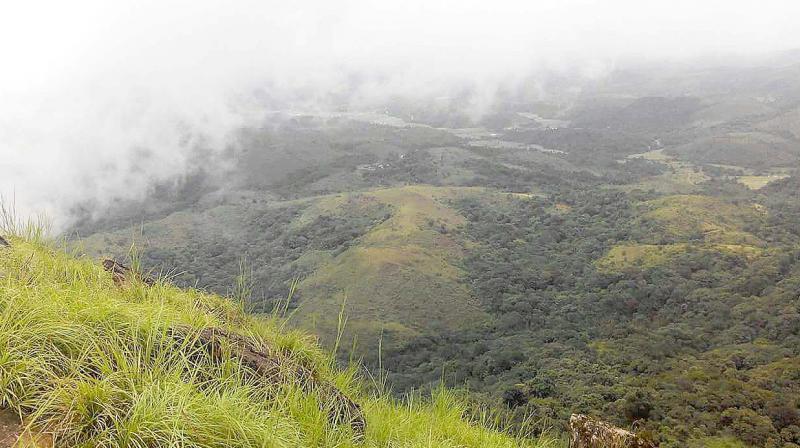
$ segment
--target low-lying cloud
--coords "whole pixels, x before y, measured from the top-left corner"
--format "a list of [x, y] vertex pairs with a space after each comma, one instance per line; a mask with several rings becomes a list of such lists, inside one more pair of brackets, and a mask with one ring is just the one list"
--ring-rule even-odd
[[544, 73], [566, 73], [586, 79], [602, 77], [622, 61], [654, 61], [714, 55], [747, 56], [800, 46], [796, 20], [800, 7], [793, 1], [674, 1], [670, 2], [614, 1], [321, 1], [97, 1], [75, 2], [15, 2], [0, 7], [0, 194], [14, 196], [22, 214], [45, 211], [63, 226], [66, 212], [76, 201], [90, 199], [102, 204], [117, 198], [141, 198], [152, 184], [184, 173], [198, 146], [222, 151], [234, 129], [261, 120], [263, 108], [324, 109], [345, 102], [352, 108], [372, 108], [392, 97], [425, 98], [472, 90], [471, 105], [477, 112], [491, 104], [498, 90], [521, 84], [536, 90], [536, 79]]

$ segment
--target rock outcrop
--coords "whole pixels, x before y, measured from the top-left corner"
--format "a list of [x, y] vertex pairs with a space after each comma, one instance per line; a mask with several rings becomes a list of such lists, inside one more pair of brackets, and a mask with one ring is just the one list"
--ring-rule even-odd
[[105, 270], [111, 273], [114, 281], [117, 286], [121, 286], [127, 283], [131, 279], [137, 279], [148, 286], [152, 286], [156, 283], [153, 278], [134, 271], [130, 268], [112, 259], [104, 259], [102, 263]]
[[337, 425], [345, 424], [350, 426], [357, 441], [363, 439], [366, 429], [366, 420], [360, 406], [332, 384], [320, 379], [315, 371], [298, 363], [285, 354], [257, 344], [253, 341], [240, 335], [218, 328], [206, 328], [198, 331], [187, 328], [172, 329], [172, 334], [177, 340], [192, 340], [194, 345], [208, 353], [214, 360], [223, 361], [231, 356], [235, 357], [261, 381], [271, 384], [286, 383], [297, 383], [307, 392], [315, 391], [326, 405], [329, 423]]
[[[360, 406], [332, 384], [319, 379], [316, 372], [294, 361], [287, 355], [257, 344], [253, 341], [238, 334], [219, 328], [206, 328], [198, 331], [187, 327], [169, 329], [175, 340], [188, 341], [206, 352], [216, 361], [223, 361], [231, 356], [235, 357], [261, 381], [272, 384], [283, 382], [299, 384], [306, 391], [313, 391], [319, 394], [326, 406], [329, 422], [336, 425], [345, 424], [350, 426], [356, 439], [363, 439], [366, 428], [366, 421]], [[142, 274], [112, 259], [104, 259], [102, 263], [104, 269], [110, 273], [116, 285], [121, 287], [133, 280], [138, 280], [151, 287], [156, 283], [153, 278]]]
[[573, 414], [569, 421], [571, 435], [570, 442], [570, 448], [657, 448], [656, 444], [634, 433], [614, 426], [605, 422], [583, 415], [577, 414]]

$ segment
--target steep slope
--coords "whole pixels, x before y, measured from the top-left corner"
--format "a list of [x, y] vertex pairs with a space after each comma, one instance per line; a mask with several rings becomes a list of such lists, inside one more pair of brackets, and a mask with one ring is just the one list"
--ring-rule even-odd
[[[56, 446], [318, 447], [337, 446], [535, 447], [539, 442], [516, 440], [462, 419], [463, 410], [448, 392], [439, 392], [428, 405], [416, 400], [404, 404], [370, 392], [354, 375], [356, 370], [337, 371], [330, 356], [321, 351], [307, 334], [285, 330], [280, 319], [248, 317], [238, 305], [220, 297], [193, 290], [181, 290], [159, 280], [151, 287], [132, 276], [115, 281], [90, 259], [72, 257], [49, 246], [15, 237], [0, 252], [0, 408], [25, 416], [29, 428], [52, 437]], [[339, 398], [330, 399], [332, 389], [359, 402], [367, 426], [362, 434], [332, 416]], [[273, 361], [269, 376], [253, 368], [238, 351], [242, 343]], [[234, 341], [207, 352], [203, 331], [210, 328]], [[308, 372], [302, 377], [293, 376], [296, 371]]]

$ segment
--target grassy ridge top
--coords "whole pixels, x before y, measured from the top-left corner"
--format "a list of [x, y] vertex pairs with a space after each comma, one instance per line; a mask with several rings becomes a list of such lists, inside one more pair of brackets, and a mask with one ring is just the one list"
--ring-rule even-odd
[[[329, 337], [337, 328], [335, 317], [344, 302], [351, 329], [357, 329], [361, 337], [359, 344], [372, 348], [382, 333], [390, 340], [400, 339], [437, 325], [449, 329], [464, 328], [489, 319], [467, 287], [460, 280], [465, 275], [459, 266], [465, 242], [453, 231], [464, 224], [466, 219], [444, 201], [484, 194], [482, 189], [421, 186], [381, 189], [354, 194], [346, 194], [325, 198], [306, 211], [306, 215], [318, 215], [337, 208], [339, 203], [354, 200], [380, 204], [390, 210], [387, 219], [372, 227], [347, 250], [317, 266], [315, 271], [301, 282], [299, 288], [304, 299], [297, 315], [306, 325], [315, 327], [317, 334]], [[357, 209], [349, 211], [350, 216], [360, 213]]]
[[677, 262], [684, 256], [702, 254], [711, 257], [731, 257], [751, 262], [763, 254], [766, 243], [749, 231], [761, 224], [766, 217], [766, 211], [751, 203], [734, 203], [704, 195], [671, 195], [642, 203], [635, 224], [640, 227], [649, 227], [653, 229], [646, 241], [639, 241], [616, 245], [609, 250], [605, 256], [597, 261], [596, 266], [604, 272], [617, 272], [627, 269], [645, 269]]
[[716, 244], [744, 244], [758, 246], [765, 244], [747, 231], [749, 225], [763, 219], [765, 211], [752, 204], [738, 204], [703, 195], [676, 195], [660, 198], [646, 203], [648, 210], [641, 218], [656, 223], [660, 235], [680, 239], [694, 239]]
[[[21, 415], [34, 431], [51, 436], [56, 446], [148, 447], [153, 446], [192, 447], [380, 447], [529, 447], [552, 446], [551, 442], [518, 440], [464, 419], [464, 409], [450, 392], [440, 391], [428, 399], [393, 400], [378, 392], [369, 392], [355, 369], [337, 370], [331, 356], [318, 348], [314, 340], [302, 332], [285, 330], [282, 319], [251, 317], [232, 301], [195, 290], [183, 290], [160, 281], [150, 288], [134, 280], [118, 288], [108, 273], [90, 259], [75, 257], [44, 243], [10, 237], [11, 247], [0, 247], [0, 406]], [[367, 422], [365, 438], [357, 445], [350, 427], [328, 422], [328, 404], [320, 393], [287, 381], [258, 382], [234, 356], [219, 360], [175, 340], [170, 331], [175, 328], [201, 329], [210, 327], [221, 328], [247, 338], [255, 344], [283, 354], [287, 363], [303, 365], [321, 380], [334, 385], [361, 405]]]

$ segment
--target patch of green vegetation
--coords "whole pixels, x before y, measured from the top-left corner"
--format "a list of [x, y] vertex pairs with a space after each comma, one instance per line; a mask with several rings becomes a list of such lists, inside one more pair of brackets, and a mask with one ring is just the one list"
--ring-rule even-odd
[[[298, 447], [398, 446], [417, 447], [553, 447], [552, 441], [513, 438], [464, 418], [465, 409], [452, 393], [441, 390], [428, 399], [396, 400], [370, 390], [353, 369], [337, 370], [332, 357], [316, 346], [309, 335], [286, 328], [278, 317], [254, 317], [244, 313], [241, 305], [220, 297], [195, 290], [182, 290], [160, 280], [151, 288], [134, 279], [118, 286], [102, 268], [87, 258], [75, 258], [45, 244], [13, 236], [10, 248], [0, 248], [0, 406], [21, 414], [35, 431], [52, 436], [57, 447], [86, 446]], [[248, 338], [271, 351], [280, 353], [285, 363], [302, 365], [314, 372], [316, 380], [331, 383], [361, 404], [367, 423], [363, 441], [355, 443], [350, 426], [328, 423], [329, 406], [320, 390], [306, 390], [299, 384], [286, 381], [255, 381], [247, 368], [227, 351], [218, 356], [192, 348], [192, 334], [206, 327], [222, 328]], [[181, 329], [189, 336], [176, 341], [173, 330]]]
[[[375, 347], [383, 335], [385, 342], [396, 344], [431, 328], [453, 330], [485, 321], [487, 317], [462, 281], [464, 274], [459, 265], [463, 252], [463, 244], [456, 231], [466, 221], [457, 211], [445, 204], [445, 200], [484, 194], [482, 189], [420, 186], [411, 186], [357, 193], [362, 196], [391, 208], [390, 217], [361, 236], [357, 243], [323, 265], [300, 283], [301, 300], [296, 318], [304, 325], [310, 325], [329, 342], [336, 334], [338, 310], [344, 305], [351, 331], [347, 332], [348, 340], [358, 333], [358, 346]], [[315, 208], [321, 210], [336, 208], [342, 197], [334, 197], [321, 202]]]
[[624, 244], [615, 246], [609, 250], [606, 256], [597, 261], [598, 268], [608, 272], [618, 272], [627, 268], [647, 269], [668, 263], [677, 261], [676, 259], [689, 253], [708, 253], [714, 255], [739, 257], [746, 261], [752, 261], [762, 253], [763, 249], [754, 246], [730, 244], [705, 244], [678, 243], [661, 245], [643, 244]]
[[647, 245], [628, 244], [616, 246], [609, 250], [608, 254], [597, 262], [598, 268], [611, 272], [621, 270], [627, 267], [649, 268], [663, 264], [672, 257], [685, 252], [688, 248], [688, 244], [660, 245]]
[[[755, 447], [778, 446], [798, 440], [798, 410], [793, 398], [798, 392], [798, 385], [789, 379], [800, 373], [800, 359], [788, 349], [761, 338], [749, 344], [737, 344], [693, 356], [687, 356], [675, 361], [671, 367], [658, 375], [655, 380], [675, 384], [679, 387], [663, 392], [663, 396], [671, 405], [658, 411], [664, 414], [665, 420], [691, 418], [697, 428], [717, 428], [722, 437], [711, 439], [722, 446], [751, 446]], [[661, 433], [678, 435], [685, 429], [664, 426]]]
[[748, 446], [742, 442], [732, 437], [703, 437], [705, 438], [691, 440], [687, 443], [689, 448], [748, 448]]
[[640, 219], [643, 226], [654, 225], [657, 238], [664, 241], [675, 240], [705, 242], [722, 244], [762, 246], [763, 242], [747, 230], [758, 225], [765, 219], [763, 210], [752, 204], [733, 203], [715, 197], [699, 195], [674, 195], [647, 202]]
[[608, 273], [618, 272], [628, 269], [649, 269], [671, 263], [682, 263], [691, 258], [710, 256], [715, 257], [730, 257], [749, 264], [764, 253], [765, 242], [746, 230], [756, 230], [765, 224], [766, 218], [764, 208], [756, 204], [742, 203], [735, 204], [715, 197], [699, 195], [672, 195], [644, 202], [640, 208], [640, 214], [634, 225], [654, 230], [644, 235], [644, 240], [651, 243], [628, 242], [613, 246], [596, 264], [597, 268]]
[[626, 165], [632, 160], [644, 160], [660, 164], [665, 167], [664, 171], [656, 175], [644, 177], [633, 183], [623, 184], [621, 188], [628, 191], [634, 189], [657, 191], [666, 194], [684, 194], [696, 191], [698, 185], [710, 179], [704, 170], [692, 163], [678, 159], [668, 154], [662, 148], [643, 153], [630, 155], [625, 160]]
[[751, 175], [741, 176], [737, 177], [737, 180], [749, 188], [753, 190], [758, 190], [763, 188], [772, 182], [787, 178], [789, 176], [786, 174], [771, 174], [769, 175]]

